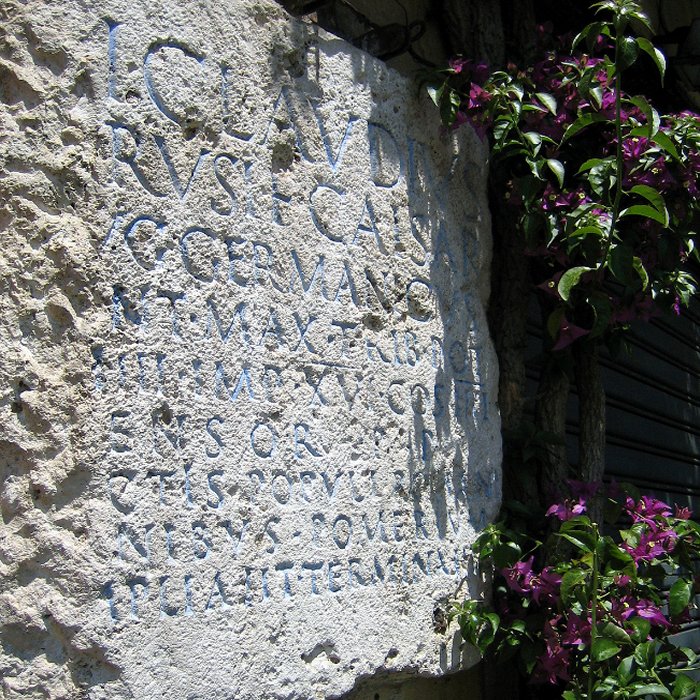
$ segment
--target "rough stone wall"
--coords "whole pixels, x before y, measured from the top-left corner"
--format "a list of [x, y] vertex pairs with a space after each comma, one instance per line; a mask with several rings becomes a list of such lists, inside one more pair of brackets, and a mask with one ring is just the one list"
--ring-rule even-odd
[[102, 191], [97, 179], [98, 153], [93, 109], [87, 109], [99, 88], [98, 55], [71, 45], [52, 13], [32, 13], [25, 5], [5, 2], [0, 5], [0, 94], [4, 106], [0, 113], [0, 228], [2, 232], [0, 345], [2, 349], [0, 415], [0, 635], [2, 642], [0, 673], [3, 697], [78, 697], [76, 689], [114, 676], [99, 640], [84, 633], [84, 607], [92, 602], [100, 568], [99, 555], [92, 549], [86, 505], [95, 468], [87, 458], [93, 425], [90, 398], [91, 339], [109, 300], [99, 278], [97, 246], [102, 234], [93, 213], [101, 208]]
[[458, 586], [477, 591], [465, 557], [475, 531], [494, 516], [499, 500], [499, 423], [495, 403], [496, 370], [483, 312], [488, 287], [489, 239], [484, 188], [484, 148], [474, 136], [441, 135], [436, 116], [411, 84], [369, 57], [288, 18], [273, 2], [105, 2], [2, 2], [0, 43], [2, 292], [0, 392], [0, 568], [1, 681], [5, 698], [318, 698], [338, 696], [375, 672], [440, 675], [463, 665], [458, 639], [445, 635], [441, 613]]

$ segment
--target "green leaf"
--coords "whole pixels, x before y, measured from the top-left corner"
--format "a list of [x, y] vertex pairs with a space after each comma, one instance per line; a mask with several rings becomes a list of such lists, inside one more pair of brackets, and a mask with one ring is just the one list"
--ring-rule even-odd
[[623, 244], [617, 244], [611, 248], [608, 263], [608, 267], [615, 278], [621, 283], [626, 284], [630, 282], [634, 268], [633, 263], [633, 252], [631, 247]]
[[692, 678], [682, 673], [680, 673], [677, 677], [673, 687], [673, 697], [679, 700], [680, 699], [695, 693], [695, 683]]
[[[608, 559], [621, 563], [625, 565], [632, 564], [634, 561], [633, 557], [625, 550], [620, 547], [610, 536], [605, 536], [603, 540], [605, 544], [605, 554]], [[622, 509], [620, 504], [612, 503], [619, 517], [619, 515]]]
[[667, 213], [665, 202], [661, 194], [656, 190], [654, 188], [647, 185], [636, 185], [629, 189], [630, 193], [638, 194], [644, 198], [661, 213]]
[[[620, 217], [631, 215], [645, 216], [659, 222], [666, 228], [669, 224], [669, 216], [664, 199], [660, 193], [653, 188], [647, 185], [635, 185], [628, 192], [639, 195], [645, 199], [650, 203], [651, 207], [644, 205], [634, 205], [624, 210], [620, 213]], [[653, 207], [653, 211], [649, 210]]]
[[651, 138], [659, 131], [660, 123], [660, 118], [658, 113], [646, 99], [642, 95], [637, 95], [630, 99], [630, 102], [639, 108], [644, 113], [647, 123], [645, 128], [644, 135]]
[[638, 47], [649, 55], [655, 63], [660, 75], [662, 83], [665, 75], [666, 65], [666, 59], [663, 53], [653, 45], [651, 41], [644, 37], [638, 37], [636, 40]]
[[689, 664], [694, 665], [698, 659], [698, 655], [691, 649], [687, 647], [678, 647], [679, 651], [685, 656]]
[[578, 548], [585, 552], [592, 552], [592, 547], [582, 539], [575, 534], [565, 533], [559, 532], [558, 536], [565, 539]]
[[576, 229], [569, 234], [568, 237], [569, 240], [579, 238], [586, 238], [590, 233], [594, 235], [596, 239], [600, 238], [604, 235], [604, 231], [598, 226], [593, 225], [589, 225]]
[[660, 212], [652, 206], [644, 205], [633, 205], [620, 212], [620, 218], [633, 215], [640, 216], [654, 220], [666, 227], [668, 227], [669, 221], [669, 216], [667, 212], [663, 213]]
[[629, 16], [639, 22], [647, 29], [652, 33], [655, 29], [652, 27], [651, 22], [647, 14], [642, 11], [632, 3], [629, 13]]
[[[649, 669], [653, 668], [656, 663], [656, 654], [655, 645], [656, 643], [653, 639], [639, 644], [635, 650], [634, 657], [638, 664], [644, 668]], [[639, 630], [641, 626], [635, 623], [639, 618], [630, 618], [630, 622]], [[648, 620], [641, 620], [646, 623], [647, 633], [651, 626]]]
[[457, 612], [461, 633], [464, 639], [478, 648], [482, 655], [493, 642], [499, 627], [500, 619], [496, 613], [490, 612], [483, 613], [481, 604], [475, 601], [466, 601]]
[[645, 290], [648, 288], [649, 282], [649, 276], [647, 271], [642, 261], [639, 257], [635, 256], [633, 258], [633, 266], [635, 270], [639, 276], [642, 282], [642, 289]]
[[613, 657], [622, 649], [619, 646], [609, 639], [598, 637], [593, 640], [591, 647], [591, 658], [596, 662], [601, 662]]
[[555, 339], [560, 329], [562, 320], [565, 314], [565, 309], [562, 307], [558, 307], [550, 314], [547, 320], [547, 330], [550, 338]]
[[533, 131], [523, 133], [523, 137], [532, 147], [529, 152], [536, 157], [539, 154], [543, 140], [542, 136], [538, 133]]
[[589, 296], [587, 303], [593, 308], [595, 319], [591, 330], [590, 337], [593, 338], [600, 337], [608, 327], [612, 314], [612, 306], [610, 301], [605, 294], [598, 296]]
[[651, 697], [673, 700], [673, 697], [665, 686], [658, 684], [648, 684], [637, 688], [630, 697], [653, 696]]
[[597, 166], [592, 167], [589, 172], [588, 179], [591, 188], [598, 197], [602, 200], [613, 186], [615, 182], [615, 178], [612, 163], [605, 162]]
[[526, 624], [524, 620], [520, 619], [515, 619], [510, 625], [510, 630], [523, 634], [525, 634], [526, 630]]
[[598, 113], [585, 113], [578, 117], [566, 130], [562, 138], [562, 144], [570, 139], [579, 132], [594, 123], [605, 122], [610, 121], [602, 115]]
[[564, 301], [568, 301], [572, 290], [579, 282], [581, 278], [585, 273], [590, 272], [592, 268], [584, 266], [572, 267], [564, 273], [560, 279], [558, 285], [558, 290], [559, 294]]
[[610, 33], [605, 31], [607, 28], [605, 22], [595, 22], [588, 25], [574, 38], [572, 48], [575, 48], [581, 41], [585, 40], [588, 49], [590, 52], [595, 45], [598, 36], [602, 33]]
[[585, 534], [592, 537], [592, 524], [590, 518], [584, 515], [580, 515], [571, 518], [568, 520], [561, 523], [560, 530], [568, 532], [571, 531], [584, 529]]
[[631, 644], [632, 641], [628, 633], [622, 628], [611, 622], [606, 622], [600, 626], [598, 632], [601, 637], [608, 639], [618, 644]]
[[[619, 503], [610, 499], [607, 499], [604, 505], [604, 519], [607, 524], [614, 525], [620, 517], [623, 509], [622, 504]], [[630, 555], [630, 561], [632, 558]], [[620, 549], [616, 547], [616, 549]]]
[[635, 663], [633, 656], [628, 656], [621, 661], [617, 670], [617, 675], [621, 685], [625, 686], [629, 683], [633, 676], [634, 663]]
[[440, 107], [441, 120], [446, 124], [450, 125], [454, 123], [458, 109], [461, 103], [461, 98], [459, 94], [456, 90], [449, 88], [447, 93], [441, 94]]
[[618, 69], [620, 72], [630, 67], [635, 62], [639, 52], [639, 48], [635, 39], [627, 36], [618, 39], [619, 58]]
[[676, 160], [680, 160], [680, 155], [675, 144], [669, 136], [661, 131], [657, 131], [651, 139], [668, 153], [672, 155]]
[[521, 549], [515, 542], [503, 542], [494, 547], [492, 556], [496, 567], [501, 568], [514, 565], [519, 560], [522, 553]]
[[563, 187], [564, 183], [565, 171], [563, 164], [557, 159], [550, 158], [546, 161], [549, 168], [554, 174], [556, 177], [560, 187]]
[[497, 144], [501, 142], [506, 136], [510, 131], [512, 127], [510, 120], [506, 119], [500, 119], [495, 122], [493, 129], [494, 138]]
[[[522, 87], [517, 83], [511, 83], [508, 88], [507, 93], [515, 96], [520, 103], [523, 98], [525, 93]], [[504, 73], [503, 75], [509, 80], [512, 79], [510, 75]]]
[[440, 85], [432, 84], [427, 85], [427, 90], [428, 94], [435, 105], [439, 107], [443, 92], [447, 84], [448, 83], [444, 82]]
[[542, 137], [539, 133], [532, 131], [528, 131], [523, 134], [523, 137], [530, 143], [535, 146], [541, 145], [542, 141]]
[[566, 572], [562, 578], [560, 590], [561, 599], [566, 606], [574, 595], [576, 588], [586, 581], [586, 572], [580, 569], [571, 569]]
[[[593, 81], [594, 77], [594, 71], [589, 69], [584, 69], [577, 84], [577, 91], [584, 100], [588, 99], [590, 95], [590, 90], [594, 83]], [[564, 65], [570, 66], [574, 71], [577, 67], [576, 63], [570, 63], [564, 62]]]
[[535, 95], [540, 102], [545, 106], [550, 113], [556, 116], [557, 112], [557, 103], [555, 98], [551, 94], [542, 92], [537, 92]]
[[635, 631], [632, 636], [634, 640], [639, 643], [645, 641], [649, 634], [651, 627], [650, 621], [646, 619], [638, 617], [631, 617], [627, 623], [633, 626]]
[[530, 170], [535, 177], [541, 180], [545, 179], [542, 174], [541, 169], [542, 164], [544, 160], [535, 160], [531, 158], [526, 158], [526, 162], [529, 166]]
[[582, 164], [577, 172], [578, 175], [586, 171], [610, 161], [610, 159], [592, 158], [587, 160]]
[[679, 615], [686, 609], [690, 602], [692, 591], [690, 583], [680, 577], [671, 587], [669, 594], [669, 610], [672, 617]]
[[500, 623], [500, 617], [495, 612], [485, 613], [485, 618], [489, 621], [494, 633], [498, 630]]
[[598, 109], [600, 109], [602, 105], [603, 91], [599, 85], [590, 89], [589, 94]]

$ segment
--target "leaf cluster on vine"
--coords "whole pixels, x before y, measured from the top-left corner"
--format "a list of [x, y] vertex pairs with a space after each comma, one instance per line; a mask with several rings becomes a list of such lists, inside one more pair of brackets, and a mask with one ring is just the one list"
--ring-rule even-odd
[[696, 282], [686, 267], [690, 257], [699, 258], [695, 240], [700, 218], [700, 116], [690, 111], [661, 115], [646, 97], [629, 95], [623, 88], [623, 73], [645, 54], [663, 77], [667, 61], [645, 36], [627, 36], [633, 21], [648, 26], [648, 19], [632, 0], [606, 0], [593, 5], [605, 18], [588, 25], [568, 47], [548, 36], [541, 59], [523, 70], [515, 65], [490, 73], [485, 63], [457, 57], [429, 84], [428, 93], [439, 107], [444, 123], [453, 128], [469, 123], [490, 144], [492, 189], [511, 207], [528, 254], [532, 259], [536, 285], [548, 310], [547, 327], [554, 350], [562, 350], [580, 338], [607, 341], [635, 319], [647, 320], [664, 309], [678, 314], [696, 290]]

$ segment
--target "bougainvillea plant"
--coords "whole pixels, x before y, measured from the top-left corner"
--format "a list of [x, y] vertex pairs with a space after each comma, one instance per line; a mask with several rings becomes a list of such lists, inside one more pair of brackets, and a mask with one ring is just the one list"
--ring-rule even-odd
[[[563, 700], [649, 698], [679, 699], [700, 693], [691, 672], [700, 668], [697, 655], [690, 649], [674, 645], [668, 639], [689, 619], [694, 597], [693, 559], [700, 555], [700, 525], [690, 519], [688, 508], [673, 508], [649, 496], [610, 499], [609, 519], [627, 523], [615, 536], [602, 534], [586, 513], [588, 501], [599, 487], [570, 481], [571, 497], [550, 507], [546, 516], [557, 525], [544, 543], [501, 521], [482, 532], [473, 549], [483, 569], [493, 570], [493, 602], [466, 601], [454, 610], [463, 637], [483, 652], [517, 660], [520, 669], [532, 684], [544, 684], [560, 688]], [[669, 574], [675, 577], [668, 591]]]
[[685, 268], [688, 257], [699, 255], [694, 243], [700, 212], [700, 116], [689, 111], [661, 116], [644, 96], [629, 96], [623, 89], [623, 73], [643, 55], [664, 76], [666, 60], [647, 38], [627, 35], [632, 25], [650, 26], [637, 4], [629, 0], [604, 0], [593, 5], [602, 19], [586, 27], [573, 41], [573, 48], [566, 51], [552, 41], [539, 62], [524, 71], [514, 66], [489, 74], [486, 65], [457, 57], [428, 89], [445, 123], [453, 127], [468, 123], [491, 144], [491, 179], [518, 215], [519, 232], [526, 240], [528, 254], [534, 258], [535, 282], [548, 302], [547, 326], [554, 350], [563, 349], [579, 338], [607, 340], [636, 319], [648, 319], [663, 308], [679, 312], [695, 289], [695, 281]]
[[[689, 111], [663, 115], [644, 97], [625, 92], [625, 71], [644, 61], [663, 78], [667, 62], [647, 37], [631, 35], [633, 29], [650, 28], [648, 19], [634, 0], [603, 0], [592, 5], [598, 19], [567, 44], [542, 35], [545, 50], [540, 60], [526, 69], [513, 66], [491, 73], [485, 64], [458, 57], [429, 86], [429, 92], [450, 129], [468, 124], [489, 142], [491, 192], [508, 207], [516, 224], [501, 235], [521, 236], [545, 313], [550, 349], [555, 355], [572, 347], [594, 356], [599, 342], [613, 343], [635, 319], [647, 320], [664, 309], [678, 314], [697, 286], [687, 267], [690, 258], [700, 259], [695, 241], [700, 215], [700, 116]], [[699, 669], [695, 652], [672, 644], [673, 635], [688, 618], [694, 599], [693, 557], [700, 555], [700, 529], [685, 510], [675, 510], [653, 498], [626, 497], [610, 522], [622, 515], [627, 523], [611, 536], [589, 517], [592, 488], [577, 484], [570, 497], [548, 509], [549, 528], [504, 521], [487, 528], [473, 547], [483, 569], [493, 571], [493, 601], [465, 601], [454, 610], [464, 638], [485, 653], [515, 657], [528, 680], [555, 688], [565, 700], [604, 698], [681, 698], [700, 693], [691, 671]]]

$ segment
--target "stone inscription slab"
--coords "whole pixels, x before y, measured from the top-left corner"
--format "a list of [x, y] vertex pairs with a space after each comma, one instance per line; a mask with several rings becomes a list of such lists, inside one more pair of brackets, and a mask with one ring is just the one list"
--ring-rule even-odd
[[500, 496], [500, 446], [495, 364], [483, 309], [488, 285], [489, 240], [483, 179], [484, 148], [474, 136], [441, 133], [436, 113], [418, 96], [417, 87], [343, 42], [285, 18], [280, 8], [263, 2], [111, 3], [71, 11], [64, 19], [68, 38], [89, 52], [96, 85], [72, 110], [94, 126], [100, 194], [86, 222], [99, 232], [95, 259], [106, 304], [90, 340], [89, 434], [85, 451], [91, 466], [90, 541], [99, 561], [94, 600], [86, 609], [85, 628], [118, 671], [112, 681], [92, 688], [90, 698], [329, 698], [350, 690], [357, 678], [380, 670], [438, 674], [460, 666], [459, 649], [433, 629], [432, 615], [468, 576], [466, 552], [476, 533], [495, 515]]

